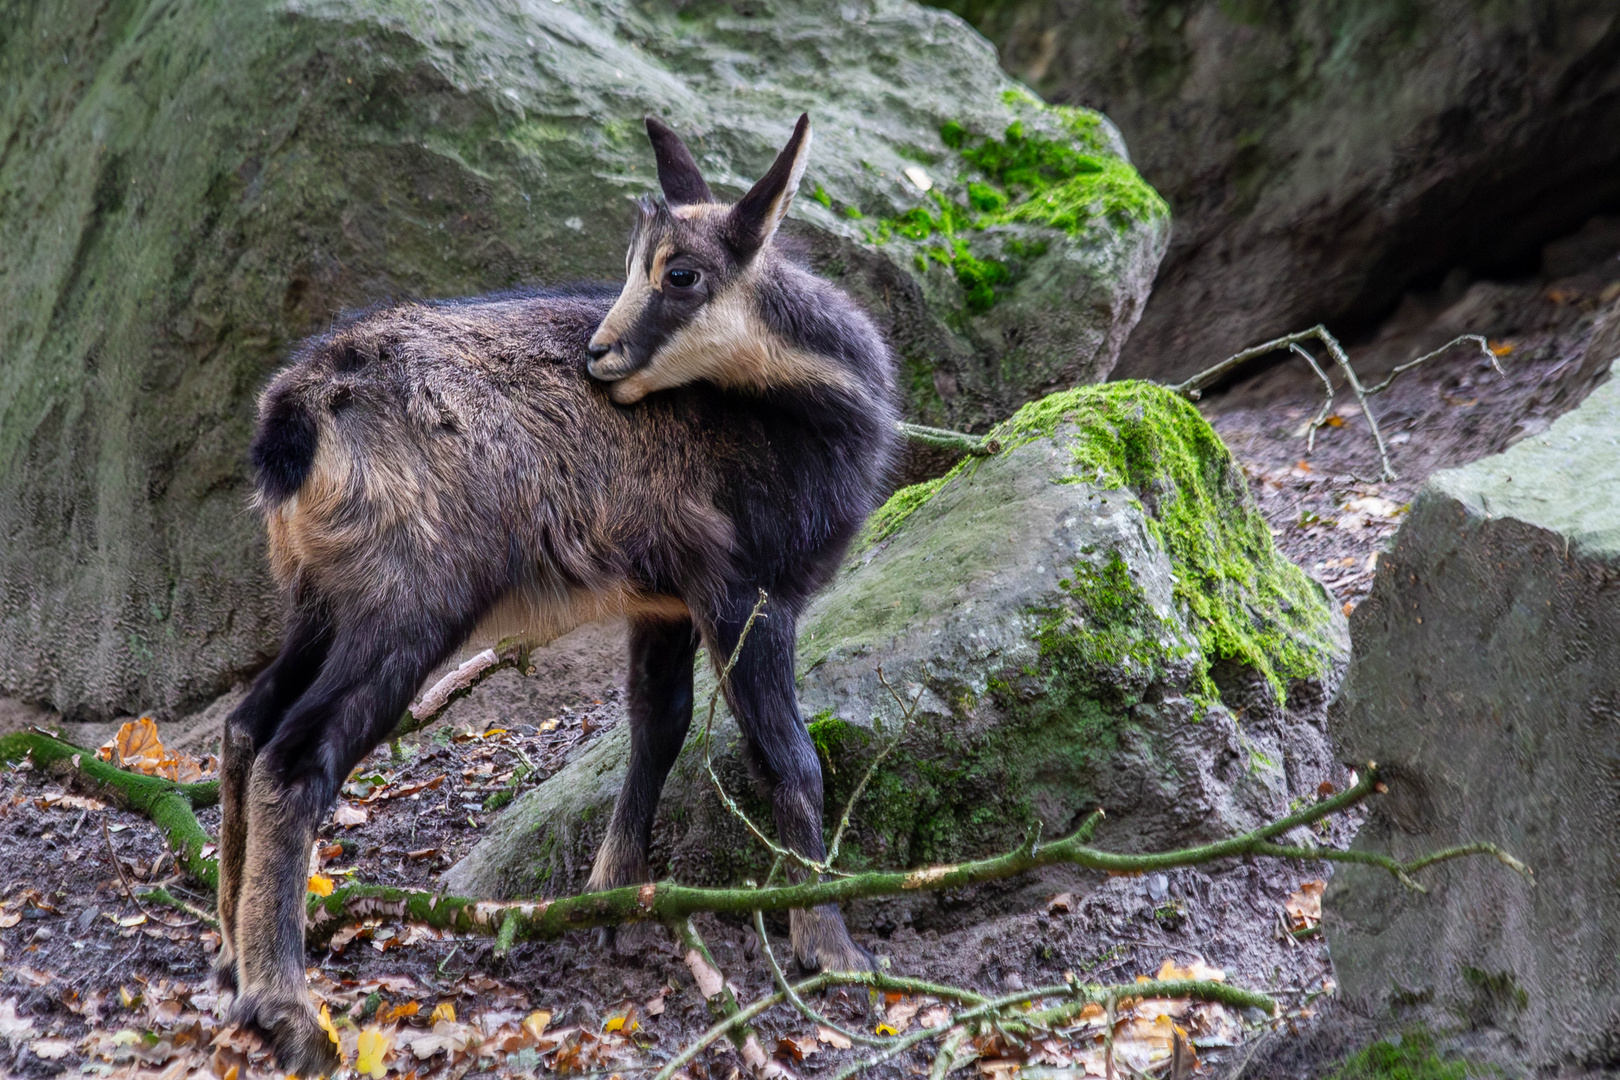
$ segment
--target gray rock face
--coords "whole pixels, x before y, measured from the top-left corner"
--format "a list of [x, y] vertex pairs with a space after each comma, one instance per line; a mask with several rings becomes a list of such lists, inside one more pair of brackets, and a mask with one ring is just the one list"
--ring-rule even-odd
[[[229, 5], [0, 4], [0, 145], [0, 649], [0, 690], [84, 718], [149, 709], [171, 714], [214, 695], [273, 650], [278, 612], [264, 571], [245, 464], [255, 393], [297, 337], [326, 327], [339, 310], [393, 298], [454, 296], [526, 284], [619, 277], [634, 198], [650, 193], [654, 174], [640, 119], [658, 113], [687, 135], [719, 194], [733, 197], [767, 166], [801, 109], [813, 113], [817, 142], [791, 230], [818, 266], [875, 308], [904, 360], [912, 416], [981, 427], [1045, 388], [1105, 378], [1138, 314], [1166, 238], [1164, 205], [1125, 162], [1117, 132], [1095, 113], [1045, 108], [998, 71], [992, 50], [956, 17], [899, 0], [815, 0], [774, 9], [585, 0], [564, 5], [286, 0]], [[1035, 186], [1007, 179], [1021, 153], [1055, 160]]]
[[1413, 281], [1465, 266], [1479, 274], [1534, 261], [1541, 243], [1615, 203], [1620, 186], [1620, 10], [1606, 0], [1557, 0], [1539, 5], [1441, 2], [1368, 4], [1315, 0], [1286, 4], [1234, 4], [1219, 0], [1121, 4], [1106, 0], [946, 0], [941, 4], [967, 14], [999, 47], [1003, 64], [1050, 100], [1101, 109], [1121, 126], [1144, 175], [1174, 207], [1175, 234], [1142, 322], [1127, 345], [1119, 372], [1135, 377], [1182, 378], [1252, 343], [1327, 319], [1341, 329], [1380, 316]]
[[[997, 430], [1011, 448], [933, 483], [901, 491], [871, 522], [867, 540], [800, 622], [799, 692], [827, 785], [828, 830], [876, 753], [896, 735], [903, 710], [878, 673], [917, 711], [896, 752], [878, 767], [845, 841], [847, 867], [920, 865], [1010, 848], [1038, 821], [1048, 836], [1066, 833], [1098, 805], [1108, 810], [1102, 841], [1124, 848], [1154, 848], [1227, 834], [1285, 810], [1290, 798], [1312, 791], [1332, 768], [1323, 722], [1324, 691], [1346, 646], [1342, 620], [1315, 584], [1276, 553], [1234, 463], [1194, 409], [1155, 386], [1121, 383], [1057, 394], [1027, 407]], [[558, 895], [581, 886], [623, 774], [629, 738], [622, 724], [562, 771], [523, 796], [444, 879], [445, 888], [466, 895]], [[759, 848], [715, 797], [696, 729], [668, 782], [655, 832], [653, 872], [687, 882], [728, 883], [769, 868]], [[749, 782], [736, 728], [721, 706], [713, 740], [716, 770], [728, 790], [769, 829], [769, 812]], [[1211, 627], [1236, 612], [1253, 636], [1222, 639]], [[1194, 590], [1226, 606], [1200, 614], [1188, 605]], [[906, 915], [925, 922], [937, 898], [925, 896]], [[714, 685], [705, 665], [698, 680], [700, 704]], [[1213, 553], [1248, 552], [1240, 569]], [[1227, 567], [1225, 585], [1207, 580], [1217, 562]]]
[[1354, 657], [1331, 722], [1341, 758], [1376, 761], [1391, 770], [1389, 795], [1377, 801], [1354, 846], [1406, 858], [1466, 841], [1494, 841], [1532, 865], [1535, 888], [1493, 860], [1459, 860], [1423, 873], [1429, 896], [1410, 893], [1380, 871], [1346, 866], [1330, 882], [1324, 919], [1343, 992], [1368, 1010], [1407, 1018], [1413, 1010], [1508, 1031], [1529, 1065], [1611, 1065], [1620, 1055], [1620, 971], [1613, 956], [1620, 904], [1614, 885], [1620, 838], [1613, 825], [1620, 803], [1620, 429], [1620, 384], [1610, 381], [1543, 433], [1469, 467], [1435, 474], [1414, 504], [1370, 595], [1351, 617]]

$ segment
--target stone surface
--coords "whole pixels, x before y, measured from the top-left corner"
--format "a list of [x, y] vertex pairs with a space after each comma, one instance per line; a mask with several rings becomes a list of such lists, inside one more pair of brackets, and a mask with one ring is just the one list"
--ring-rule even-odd
[[[633, 198], [649, 192], [654, 173], [640, 118], [656, 112], [687, 134], [719, 193], [732, 197], [766, 167], [802, 109], [817, 123], [811, 169], [790, 230], [818, 265], [877, 308], [907, 363], [908, 409], [925, 420], [983, 426], [1042, 390], [1106, 376], [1144, 298], [1167, 234], [1163, 205], [1128, 165], [1113, 126], [1085, 111], [1046, 109], [998, 71], [992, 50], [955, 16], [897, 0], [816, 0], [775, 9], [594, 0], [533, 6], [495, 0], [443, 5], [407, 0], [258, 0], [241, 3], [0, 4], [0, 494], [0, 691], [86, 719], [151, 709], [169, 716], [216, 695], [275, 648], [277, 608], [264, 574], [245, 461], [255, 393], [297, 337], [326, 327], [340, 310], [393, 298], [451, 296], [532, 283], [620, 276]], [[1046, 155], [1017, 176], [1008, 162]]]
[[[894, 737], [903, 713], [877, 671], [917, 713], [855, 810], [845, 848], [849, 867], [918, 865], [1009, 848], [1038, 820], [1048, 836], [1066, 833], [1098, 805], [1108, 810], [1101, 841], [1124, 848], [1159, 848], [1225, 834], [1276, 814], [1330, 773], [1322, 706], [1346, 647], [1342, 620], [1315, 583], [1276, 553], [1233, 460], [1191, 406], [1147, 384], [1119, 383], [1058, 394], [1028, 406], [996, 431], [1009, 447], [996, 457], [968, 462], [940, 481], [901, 491], [869, 523], [867, 537], [800, 622], [799, 696], [823, 762], [830, 827], [875, 754]], [[622, 724], [503, 814], [475, 850], [444, 876], [445, 888], [466, 895], [558, 895], [581, 885], [623, 774], [629, 735]], [[753, 842], [715, 798], [698, 736], [712, 679], [700, 660], [698, 718], [663, 798], [654, 841], [654, 873], [689, 882], [733, 881], [768, 868]], [[721, 705], [715, 726], [714, 759], [723, 784], [768, 828], [768, 810], [749, 782], [734, 725]], [[940, 900], [912, 900], [905, 918], [927, 922]]]
[[1325, 320], [1342, 332], [1365, 328], [1414, 283], [1435, 282], [1458, 266], [1477, 276], [1533, 270], [1542, 241], [1569, 231], [1620, 198], [1620, 12], [1609, 0], [1559, 0], [1535, 5], [1440, 2], [1347, 3], [1331, 0], [1265, 4], [1207, 0], [1117, 3], [1112, 0], [945, 0], [944, 5], [966, 13], [998, 45], [1004, 66], [1050, 100], [1101, 109], [1119, 124], [1145, 177], [1171, 202], [1176, 225], [1151, 300], [1120, 364], [1120, 375], [1180, 379], [1250, 344]]
[[1380, 871], [1346, 866], [1329, 883], [1325, 920], [1338, 977], [1350, 1003], [1384, 1016], [1468, 1023], [1505, 1030], [1525, 1064], [1612, 1066], [1620, 1057], [1620, 970], [1614, 965], [1620, 906], [1614, 886], [1620, 839], [1613, 826], [1620, 804], [1620, 384], [1612, 381], [1596, 389], [1579, 408], [1504, 453], [1430, 477], [1383, 563], [1372, 594], [1351, 616], [1354, 657], [1331, 723], [1341, 759], [1377, 761], [1391, 771], [1389, 795], [1377, 802], [1354, 846], [1407, 858], [1465, 841], [1493, 841], [1532, 865], [1535, 888], [1491, 859], [1460, 860], [1423, 872], [1429, 895], [1410, 893]]

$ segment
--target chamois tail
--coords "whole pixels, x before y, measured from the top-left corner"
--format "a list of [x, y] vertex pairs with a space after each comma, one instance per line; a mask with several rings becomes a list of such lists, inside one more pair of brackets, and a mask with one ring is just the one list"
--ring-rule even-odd
[[288, 500], [302, 487], [312, 467], [319, 440], [319, 432], [314, 418], [295, 394], [283, 391], [272, 396], [262, 409], [258, 430], [250, 448], [250, 460], [256, 472], [256, 483], [262, 498], [273, 504]]

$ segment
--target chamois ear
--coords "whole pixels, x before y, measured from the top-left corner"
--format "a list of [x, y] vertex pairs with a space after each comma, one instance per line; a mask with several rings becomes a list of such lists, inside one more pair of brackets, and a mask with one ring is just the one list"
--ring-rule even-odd
[[691, 153], [676, 133], [656, 118], [648, 116], [645, 121], [649, 139], [654, 149], [660, 186], [669, 205], [674, 206], [714, 202], [713, 197]]
[[802, 113], [790, 139], [769, 170], [730, 211], [727, 234], [732, 247], [741, 255], [750, 255], [764, 246], [771, 238], [787, 212], [798, 187], [806, 166], [811, 139], [808, 115]]

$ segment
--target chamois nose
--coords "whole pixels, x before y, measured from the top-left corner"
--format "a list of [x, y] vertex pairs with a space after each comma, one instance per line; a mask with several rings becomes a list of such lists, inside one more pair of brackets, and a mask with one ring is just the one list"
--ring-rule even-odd
[[607, 355], [612, 350], [610, 345], [592, 342], [587, 347], [587, 351], [591, 358], [598, 360]]

